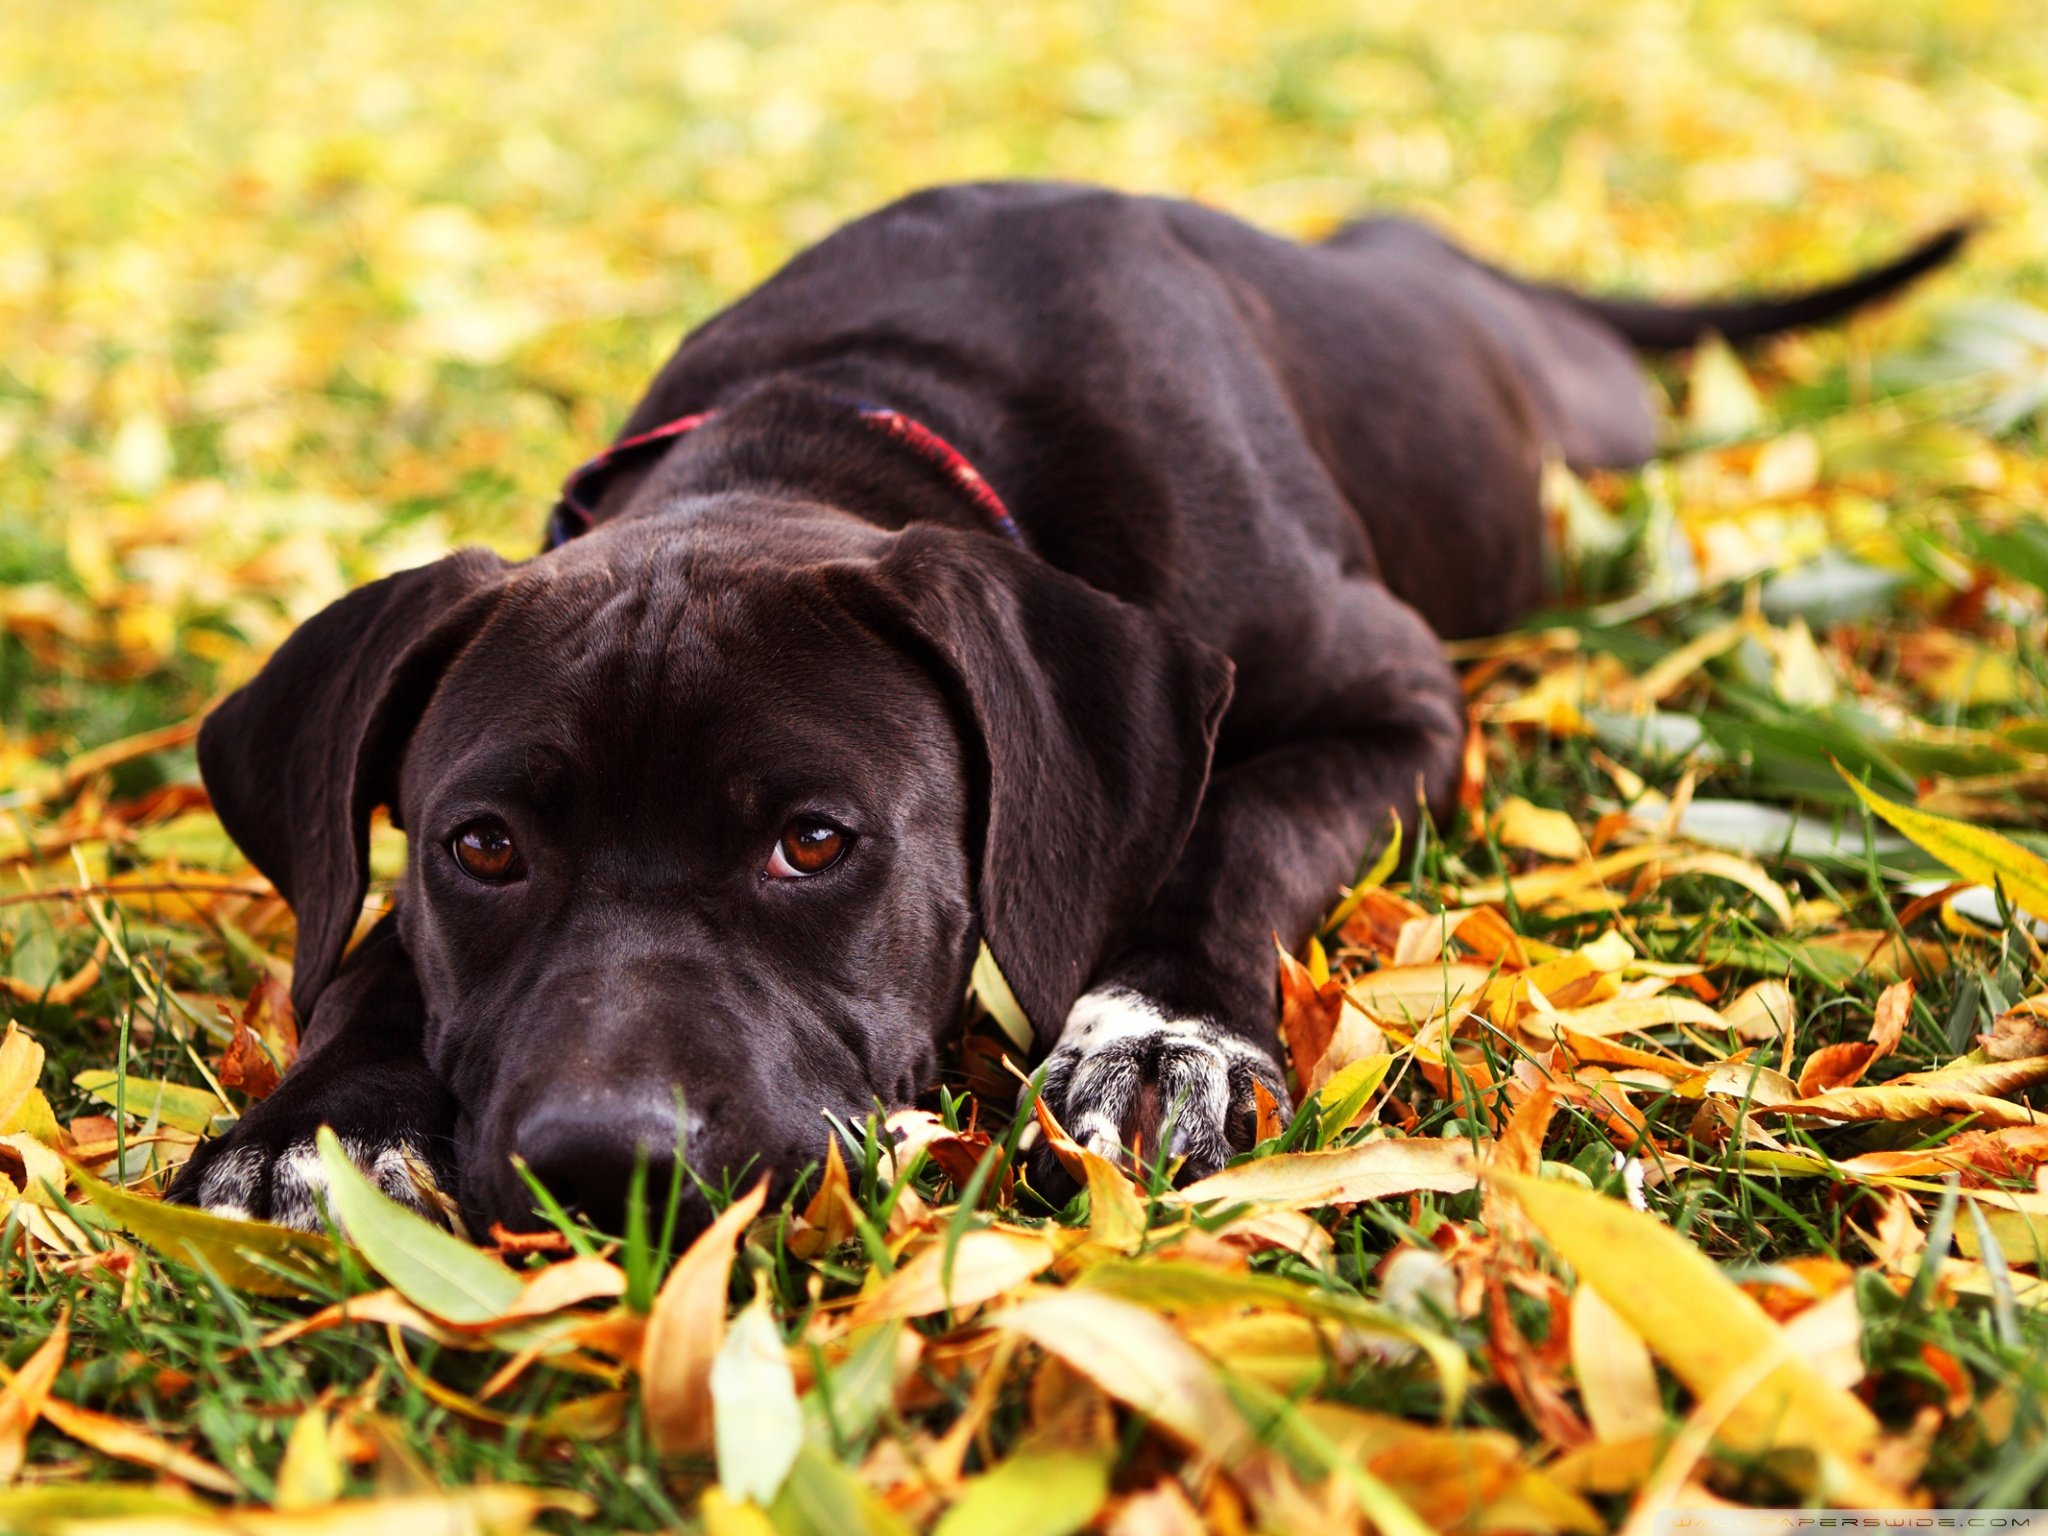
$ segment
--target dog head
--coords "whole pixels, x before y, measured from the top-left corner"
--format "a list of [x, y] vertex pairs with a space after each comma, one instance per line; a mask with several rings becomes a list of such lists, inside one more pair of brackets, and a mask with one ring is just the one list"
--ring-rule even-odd
[[1117, 929], [1141, 911], [1175, 858], [1200, 801], [1230, 665], [1184, 632], [988, 537], [919, 527], [889, 533], [844, 516], [727, 498], [701, 516], [620, 520], [524, 565], [472, 550], [360, 589], [305, 625], [201, 732], [201, 769], [225, 827], [292, 905], [299, 924], [293, 1001], [308, 1018], [340, 964], [367, 890], [367, 824], [383, 804], [409, 837], [399, 916], [424, 997], [427, 1058], [460, 1103], [461, 1204], [471, 1222], [531, 1223], [531, 1200], [510, 1159], [518, 1153], [559, 1198], [615, 1220], [637, 1156], [660, 1168], [679, 1142], [698, 1177], [792, 1176], [823, 1153], [829, 1112], [857, 1121], [876, 1105], [900, 1106], [930, 1080], [935, 1035], [956, 1018], [977, 936], [985, 938], [1044, 1042], [1051, 1039]]

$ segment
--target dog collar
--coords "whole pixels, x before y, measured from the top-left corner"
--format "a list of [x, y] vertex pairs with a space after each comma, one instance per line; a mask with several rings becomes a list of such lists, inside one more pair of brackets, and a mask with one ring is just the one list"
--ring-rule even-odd
[[[994, 532], [1022, 548], [1022, 534], [1001, 497], [959, 449], [922, 422], [890, 408], [858, 402], [846, 402], [858, 420], [897, 443], [942, 473], [975, 505]], [[683, 436], [715, 420], [721, 412], [714, 408], [676, 418], [619, 442], [590, 459], [568, 476], [548, 520], [544, 546], [549, 551], [590, 530], [595, 514], [593, 483], [622, 463]]]

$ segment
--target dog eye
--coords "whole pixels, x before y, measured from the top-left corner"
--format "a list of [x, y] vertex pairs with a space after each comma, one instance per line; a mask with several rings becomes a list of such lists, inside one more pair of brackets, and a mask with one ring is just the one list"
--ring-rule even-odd
[[783, 830], [766, 866], [766, 873], [776, 879], [800, 878], [821, 873], [839, 860], [852, 841], [851, 835], [831, 822], [815, 817], [800, 817], [790, 822]]
[[458, 865], [471, 877], [483, 882], [495, 884], [507, 883], [523, 873], [523, 866], [509, 828], [501, 820], [485, 818], [467, 824], [456, 833], [451, 844], [451, 851]]

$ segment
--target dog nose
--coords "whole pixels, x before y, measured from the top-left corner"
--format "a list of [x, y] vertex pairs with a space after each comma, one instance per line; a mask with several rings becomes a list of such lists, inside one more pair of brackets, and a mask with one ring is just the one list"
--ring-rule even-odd
[[532, 1176], [566, 1209], [583, 1215], [604, 1231], [620, 1233], [636, 1164], [646, 1162], [645, 1196], [657, 1209], [666, 1202], [675, 1169], [680, 1127], [673, 1106], [641, 1099], [585, 1097], [571, 1103], [547, 1102], [536, 1107], [521, 1121], [513, 1143]]

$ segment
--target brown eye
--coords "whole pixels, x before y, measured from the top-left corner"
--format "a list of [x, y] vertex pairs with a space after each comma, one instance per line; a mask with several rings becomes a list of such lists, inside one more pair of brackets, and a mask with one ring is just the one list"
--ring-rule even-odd
[[838, 861], [851, 841], [850, 835], [837, 826], [820, 818], [806, 817], [794, 820], [784, 829], [770, 858], [766, 872], [774, 878], [799, 878], [820, 873]]
[[509, 828], [501, 820], [486, 818], [468, 824], [457, 832], [451, 844], [451, 850], [458, 865], [473, 878], [488, 883], [504, 883], [516, 878], [524, 871]]

